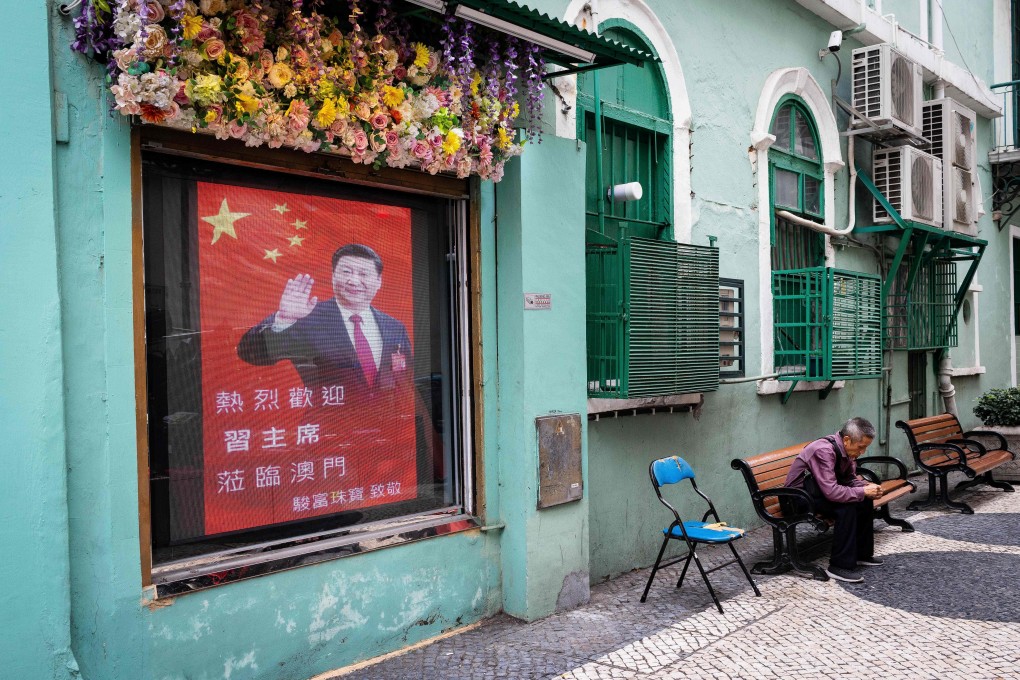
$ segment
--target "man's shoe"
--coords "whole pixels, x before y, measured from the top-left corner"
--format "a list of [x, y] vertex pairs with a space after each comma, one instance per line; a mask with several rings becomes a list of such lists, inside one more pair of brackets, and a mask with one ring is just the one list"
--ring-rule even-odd
[[872, 558], [860, 559], [856, 562], [857, 566], [880, 566], [884, 564], [884, 560], [879, 558], [873, 557]]
[[851, 570], [838, 567], [829, 566], [824, 572], [832, 579], [848, 583], [861, 583], [864, 581], [863, 577]]

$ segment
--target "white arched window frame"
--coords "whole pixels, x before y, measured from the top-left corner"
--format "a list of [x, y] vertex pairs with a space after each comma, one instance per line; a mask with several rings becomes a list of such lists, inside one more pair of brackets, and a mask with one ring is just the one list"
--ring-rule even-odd
[[[771, 289], [771, 210], [768, 151], [777, 138], [770, 131], [774, 113], [785, 96], [792, 94], [798, 96], [814, 118], [817, 131], [824, 173], [823, 182], [823, 205], [824, 225], [836, 229], [834, 176], [845, 164], [842, 158], [839, 132], [829, 99], [806, 68], [788, 68], [775, 71], [767, 78], [758, 101], [751, 137], [752, 146], [750, 157], [758, 190], [758, 236], [761, 349], [761, 373], [767, 375], [774, 372], [774, 355], [773, 303]], [[786, 391], [790, 385], [774, 380], [764, 380], [759, 383], [758, 394], [771, 394]], [[825, 266], [834, 266], [834, 254], [830, 237], [825, 235]], [[797, 391], [823, 388], [825, 383], [802, 382], [797, 384]], [[841, 380], [836, 387], [843, 385]]]
[[[691, 239], [692, 216], [690, 153], [691, 111], [685, 81], [678, 54], [668, 33], [656, 15], [643, 0], [571, 0], [563, 16], [569, 21], [588, 31], [612, 18], [627, 21], [642, 32], [660, 58], [669, 98], [673, 124], [673, 231], [676, 242], [689, 243]], [[572, 138], [576, 133], [576, 105], [565, 112], [561, 109], [557, 114], [557, 135]], [[576, 94], [576, 78], [571, 76], [572, 89]]]

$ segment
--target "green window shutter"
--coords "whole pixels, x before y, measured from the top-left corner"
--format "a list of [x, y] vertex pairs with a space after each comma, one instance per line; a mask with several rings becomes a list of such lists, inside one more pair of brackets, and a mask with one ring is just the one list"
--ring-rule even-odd
[[587, 323], [588, 391], [590, 397], [613, 398], [648, 397], [717, 390], [719, 377], [719, 302], [718, 249], [629, 236], [617, 242], [589, 231], [587, 250]]
[[[887, 300], [885, 342], [887, 348], [895, 350], [917, 351], [938, 349], [958, 346], [957, 330], [954, 315], [957, 280], [956, 275], [956, 264], [951, 259], [924, 257], [918, 262], [916, 256], [905, 259], [899, 270]], [[916, 271], [909, 290], [905, 290], [912, 271]]]
[[822, 267], [773, 271], [775, 366], [781, 380], [810, 380], [825, 381], [881, 377], [882, 361], [883, 316], [881, 302], [881, 279], [873, 275]]
[[630, 238], [623, 242], [627, 321], [628, 367], [628, 397], [655, 396], [717, 390], [719, 378], [719, 296], [718, 249], [650, 239]]

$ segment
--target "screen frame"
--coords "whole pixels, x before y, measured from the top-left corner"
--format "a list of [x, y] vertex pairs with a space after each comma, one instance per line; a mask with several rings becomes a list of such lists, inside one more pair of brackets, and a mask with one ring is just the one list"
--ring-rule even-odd
[[[136, 430], [138, 477], [140, 561], [142, 584], [154, 598], [169, 597], [264, 574], [481, 527], [475, 490], [480, 485], [478, 459], [482, 442], [474, 436], [480, 425], [481, 400], [475, 368], [480, 366], [480, 278], [477, 270], [480, 215], [478, 180], [383, 168], [376, 170], [330, 154], [307, 154], [279, 149], [252, 149], [232, 140], [216, 142], [204, 135], [192, 135], [154, 127], [135, 127], [132, 132], [131, 156], [133, 313], [135, 330]], [[451, 222], [452, 250], [456, 255], [455, 279], [451, 287], [451, 315], [454, 319], [452, 389], [460, 396], [456, 410], [455, 451], [461, 470], [455, 482], [462, 503], [364, 524], [310, 532], [153, 565], [152, 510], [150, 488], [143, 240], [143, 152], [186, 157], [203, 161], [307, 177], [388, 191], [447, 199], [447, 213]]]

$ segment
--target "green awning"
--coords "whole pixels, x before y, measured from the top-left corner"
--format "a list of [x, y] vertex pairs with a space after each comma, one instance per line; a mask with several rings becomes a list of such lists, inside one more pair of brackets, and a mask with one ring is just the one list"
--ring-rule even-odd
[[[654, 55], [610, 39], [599, 36], [513, 0], [404, 0], [418, 8], [424, 7], [441, 13], [452, 12], [466, 20], [471, 21], [493, 30], [509, 34], [541, 46], [547, 61], [561, 65], [573, 72], [622, 64], [642, 65], [646, 62], [658, 60]], [[564, 75], [562, 71], [548, 75]]]

